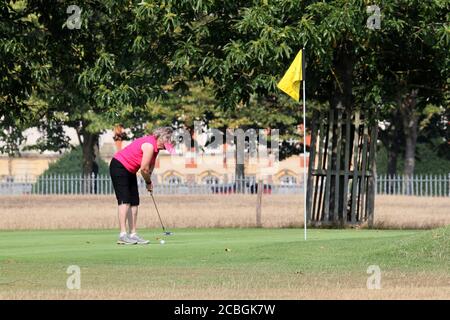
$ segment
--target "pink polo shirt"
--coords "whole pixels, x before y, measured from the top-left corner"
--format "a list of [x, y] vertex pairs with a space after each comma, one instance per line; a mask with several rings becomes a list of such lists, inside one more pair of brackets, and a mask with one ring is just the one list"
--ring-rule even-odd
[[128, 171], [135, 174], [140, 168], [141, 163], [143, 155], [143, 152], [141, 148], [142, 144], [149, 143], [153, 145], [154, 150], [152, 159], [150, 164], [154, 164], [159, 151], [157, 147], [157, 139], [153, 135], [149, 135], [137, 139], [132, 142], [127, 146], [123, 149], [117, 152], [113, 157], [120, 162]]

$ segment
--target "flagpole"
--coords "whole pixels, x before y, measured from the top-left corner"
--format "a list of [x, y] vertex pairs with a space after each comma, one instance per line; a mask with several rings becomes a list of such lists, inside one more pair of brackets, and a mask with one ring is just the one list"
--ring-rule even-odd
[[[304, 136], [303, 141], [303, 148], [304, 146], [303, 155], [303, 164], [304, 198], [304, 240], [307, 241], [307, 210], [306, 206], [307, 200], [307, 187], [306, 164], [306, 137], [307, 139], [306, 132], [306, 103], [305, 72], [304, 68], [302, 68], [302, 72], [303, 102], [303, 131], [304, 129], [303, 136]], [[302, 56], [302, 65], [305, 66], [305, 60], [304, 49], [303, 47]]]
[[[305, 68], [304, 47], [297, 54], [294, 60], [278, 84], [277, 87], [294, 99], [298, 102], [301, 94], [301, 90], [300, 83], [303, 87], [303, 133], [304, 139], [303, 162], [304, 208], [304, 239], [307, 240], [307, 209], [306, 207], [307, 193], [306, 152], [306, 101], [305, 72], [306, 66]], [[298, 66], [299, 61], [302, 65]]]

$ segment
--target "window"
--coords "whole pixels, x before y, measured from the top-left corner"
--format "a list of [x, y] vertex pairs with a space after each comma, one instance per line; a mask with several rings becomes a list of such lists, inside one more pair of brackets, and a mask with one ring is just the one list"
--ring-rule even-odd
[[291, 175], [282, 175], [284, 176], [280, 177], [280, 183], [283, 185], [293, 185], [297, 183], [297, 178]]
[[207, 176], [202, 179], [203, 184], [209, 185], [218, 184], [219, 184], [219, 179], [217, 177], [210, 175]]
[[181, 184], [182, 182], [181, 178], [178, 176], [174, 175], [170, 175], [165, 178], [165, 182], [169, 184]]

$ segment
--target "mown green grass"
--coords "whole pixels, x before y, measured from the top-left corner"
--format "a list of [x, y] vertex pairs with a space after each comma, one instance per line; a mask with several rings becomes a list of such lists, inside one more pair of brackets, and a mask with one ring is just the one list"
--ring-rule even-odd
[[[13, 232], [7, 231], [0, 232], [0, 291], [66, 289], [67, 269], [68, 265], [77, 265], [81, 268], [83, 288], [100, 289], [108, 288], [115, 290], [123, 287], [144, 290], [171, 288], [245, 287], [260, 286], [278, 288], [291, 285], [290, 278], [299, 275], [337, 277], [355, 275], [362, 278], [367, 277], [366, 271], [369, 265], [378, 265], [383, 272], [394, 272], [442, 274], [450, 274], [450, 227], [430, 231], [364, 230], [308, 230], [308, 241], [303, 241], [303, 229], [184, 229], [174, 230], [174, 236], [162, 236], [160, 230], [146, 230], [141, 233], [153, 242], [147, 246], [119, 246], [115, 244], [117, 232], [110, 230], [28, 231]], [[161, 245], [156, 241], [156, 237], [164, 238], [167, 244]]]

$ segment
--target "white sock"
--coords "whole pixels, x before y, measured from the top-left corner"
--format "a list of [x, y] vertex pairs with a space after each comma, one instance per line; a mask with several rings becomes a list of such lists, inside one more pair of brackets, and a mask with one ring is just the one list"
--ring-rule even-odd
[[128, 233], [124, 232], [120, 232], [119, 236], [122, 237], [126, 235]]
[[137, 233], [132, 233], [131, 232], [130, 237], [134, 237], [136, 234]]

